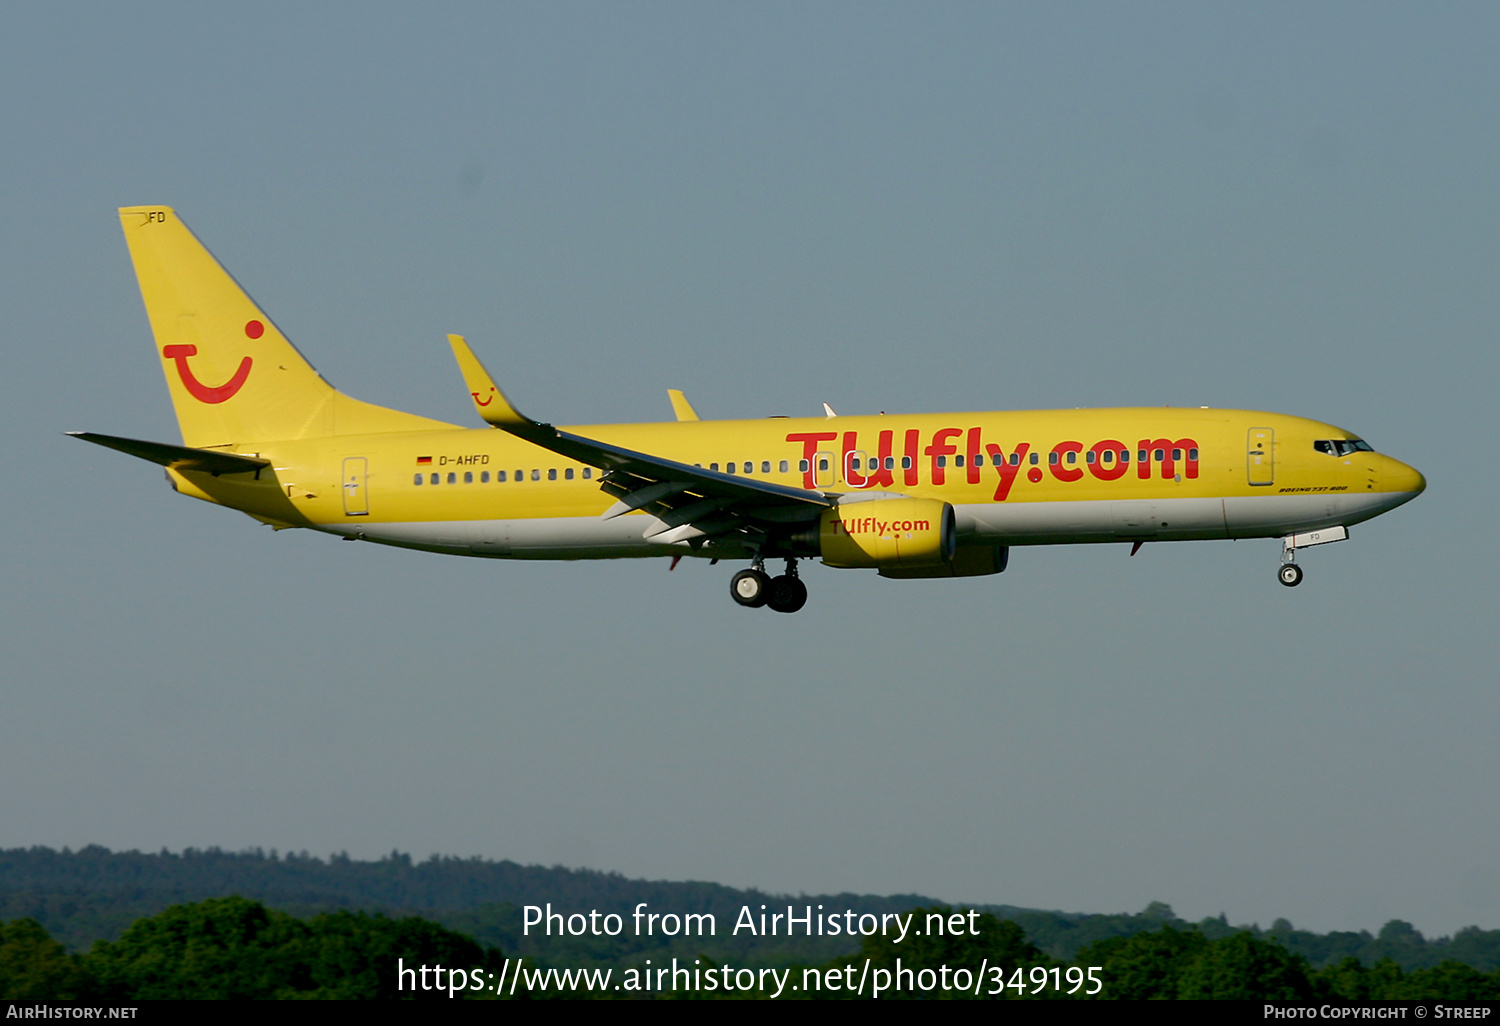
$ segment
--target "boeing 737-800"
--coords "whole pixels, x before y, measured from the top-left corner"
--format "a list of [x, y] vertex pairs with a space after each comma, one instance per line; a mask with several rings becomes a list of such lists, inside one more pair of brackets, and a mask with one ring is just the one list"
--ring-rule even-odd
[[[966, 577], [1000, 573], [1013, 546], [1089, 543], [1131, 543], [1238, 538], [1281, 538], [1280, 582], [1300, 584], [1299, 548], [1347, 539], [1349, 527], [1408, 502], [1426, 487], [1422, 475], [1338, 427], [1293, 416], [1235, 410], [1157, 408], [855, 416], [725, 421], [701, 420], [681, 392], [671, 391], [675, 422], [555, 427], [519, 413], [460, 336], [448, 337], [483, 428], [470, 429], [361, 402], [337, 391], [320, 376], [169, 207], [121, 208], [121, 220], [182, 435], [180, 446], [83, 432], [76, 436], [160, 464], [177, 492], [236, 509], [276, 528], [309, 528], [342, 537], [449, 554], [521, 560], [696, 556], [750, 562], [731, 578], [731, 596], [742, 605], [793, 613], [807, 601], [796, 561], [813, 557], [832, 567], [873, 569], [886, 578]], [[785, 559], [785, 572], [772, 578], [763, 564]]]

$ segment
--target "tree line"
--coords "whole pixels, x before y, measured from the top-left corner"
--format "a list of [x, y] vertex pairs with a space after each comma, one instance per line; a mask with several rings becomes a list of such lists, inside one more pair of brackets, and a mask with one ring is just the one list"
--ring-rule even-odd
[[[98, 941], [85, 953], [70, 952], [32, 918], [0, 923], [0, 1000], [72, 1000], [122, 1003], [157, 1000], [386, 999], [450, 1000], [448, 991], [414, 969], [436, 965], [468, 971], [477, 982], [503, 978], [507, 963], [502, 950], [420, 917], [395, 917], [344, 910], [299, 918], [239, 896], [173, 906], [132, 923], [117, 941]], [[1441, 1000], [1463, 1002], [1500, 1000], [1500, 969], [1486, 973], [1454, 960], [1409, 971], [1387, 958], [1368, 966], [1352, 956], [1319, 969], [1275, 939], [1256, 937], [1246, 930], [1214, 939], [1195, 927], [1168, 926], [1084, 945], [1073, 959], [1057, 959], [1033, 943], [1019, 924], [985, 912], [968, 920], [978, 928], [956, 934], [915, 933], [898, 942], [892, 935], [865, 936], [856, 952], [819, 962], [785, 965], [794, 980], [854, 978], [867, 964], [888, 986], [884, 999], [1123, 1000], [1168, 999], [1290, 1001]], [[854, 998], [849, 987], [783, 993], [783, 998]], [[524, 989], [516, 997], [625, 997], [616, 991], [531, 994]], [[957, 911], [938, 905], [910, 910], [920, 922]], [[652, 998], [692, 998], [764, 995], [656, 992]], [[458, 990], [457, 998], [495, 998], [494, 987]], [[976, 982], [974, 987], [949, 987], [950, 978]], [[703, 952], [698, 960], [713, 966], [717, 956]], [[980, 966], [995, 967], [999, 975], [981, 975]]]
[[[633, 880], [616, 873], [521, 865], [513, 862], [436, 856], [420, 861], [398, 852], [372, 860], [260, 851], [185, 850], [179, 853], [113, 852], [97, 845], [73, 851], [42, 848], [0, 850], [0, 921], [30, 917], [69, 950], [83, 952], [98, 940], [118, 940], [134, 922], [176, 905], [236, 894], [307, 920], [319, 913], [362, 910], [398, 919], [417, 915], [514, 954], [564, 964], [610, 965], [635, 956], [694, 954], [695, 944], [681, 938], [538, 938], [521, 935], [519, 905], [550, 903], [567, 910], [628, 909], [643, 901], [655, 910], [715, 914], [721, 923], [732, 923], [741, 906], [853, 908], [878, 914], [934, 905], [933, 898], [913, 894], [880, 896], [845, 894], [790, 897], [708, 883]], [[1405, 921], [1393, 920], [1377, 931], [1311, 932], [1280, 919], [1264, 930], [1257, 924], [1233, 924], [1223, 915], [1189, 924], [1159, 901], [1140, 912], [1111, 914], [1068, 913], [998, 905], [978, 907], [1022, 927], [1031, 943], [1053, 958], [1072, 965], [1082, 949], [1107, 940], [1170, 929], [1197, 932], [1211, 942], [1248, 932], [1256, 940], [1273, 941], [1320, 970], [1353, 959], [1368, 967], [1387, 959], [1407, 972], [1456, 961], [1485, 973], [1500, 967], [1500, 931], [1468, 927], [1449, 937], [1427, 938]], [[857, 938], [720, 938], [722, 949], [738, 958], [779, 965], [813, 965], [857, 950]]]

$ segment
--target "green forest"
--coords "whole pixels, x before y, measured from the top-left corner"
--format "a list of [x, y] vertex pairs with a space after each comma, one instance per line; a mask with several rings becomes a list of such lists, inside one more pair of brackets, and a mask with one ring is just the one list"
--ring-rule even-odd
[[[672, 964], [747, 973], [793, 981], [780, 997], [848, 998], [856, 969], [889, 986], [882, 997], [1043, 999], [1500, 1000], [1500, 932], [1468, 928], [1450, 937], [1427, 939], [1405, 922], [1391, 921], [1379, 932], [1311, 933], [1280, 919], [1269, 927], [1231, 925], [1225, 915], [1188, 924], [1159, 902], [1136, 914], [1093, 915], [993, 906], [980, 910], [977, 935], [833, 937], [732, 937], [728, 928], [742, 907], [816, 906], [925, 915], [952, 911], [921, 896], [777, 896], [708, 884], [635, 881], [613, 874], [439, 857], [418, 863], [399, 853], [372, 861], [252, 852], [115, 853], [94, 846], [75, 852], [37, 848], [0, 851], [0, 999], [125, 1001], [163, 999], [542, 997], [766, 997], [762, 988], [617, 988], [628, 972]], [[550, 903], [570, 912], [595, 908], [626, 912], [642, 900], [658, 910], [714, 913], [722, 927], [714, 937], [522, 936], [521, 905]], [[545, 969], [612, 971], [610, 989], [586, 987], [580, 977], [531, 977]], [[455, 973], [443, 989], [409, 974], [400, 989], [397, 968], [439, 965]], [[525, 982], [518, 988], [503, 987], [507, 971]]]

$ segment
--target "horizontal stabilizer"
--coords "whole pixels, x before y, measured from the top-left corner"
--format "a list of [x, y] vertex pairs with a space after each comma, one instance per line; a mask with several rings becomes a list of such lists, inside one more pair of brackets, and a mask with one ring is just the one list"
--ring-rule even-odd
[[70, 436], [123, 452], [154, 463], [177, 470], [205, 472], [215, 475], [257, 472], [270, 465], [270, 461], [255, 457], [170, 444], [131, 439], [87, 432], [67, 432]]

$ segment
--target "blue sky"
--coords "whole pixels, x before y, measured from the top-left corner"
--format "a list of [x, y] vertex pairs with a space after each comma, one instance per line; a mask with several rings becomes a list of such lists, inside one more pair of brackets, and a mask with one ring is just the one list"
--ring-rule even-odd
[[[1499, 922], [1493, 514], [1500, 134], [1495, 131], [1500, 12], [1484, 4], [581, 5], [50, 5], [8, 10], [0, 37], [0, 423], [15, 459], [0, 498], [0, 845], [208, 846], [479, 855], [795, 891], [921, 892], [946, 900], [1118, 912], [1163, 899], [1185, 915], [1346, 930], [1405, 918], [1432, 934]], [[282, 532], [169, 493], [155, 467], [61, 437], [69, 429], [175, 441], [177, 436], [114, 208], [171, 204], [331, 381], [357, 397], [465, 424], [473, 419], [443, 334], [463, 332], [524, 410], [562, 424], [670, 418], [665, 389], [682, 387], [705, 417], [854, 412], [1175, 404], [1268, 409], [1336, 422], [1428, 475], [1424, 497], [1303, 558], [1308, 581], [1293, 592], [1275, 584], [1276, 542], [1020, 549], [1002, 578], [908, 583], [810, 567], [811, 603], [794, 618], [744, 612], [725, 595], [730, 567], [655, 561], [542, 565], [451, 559]]]

